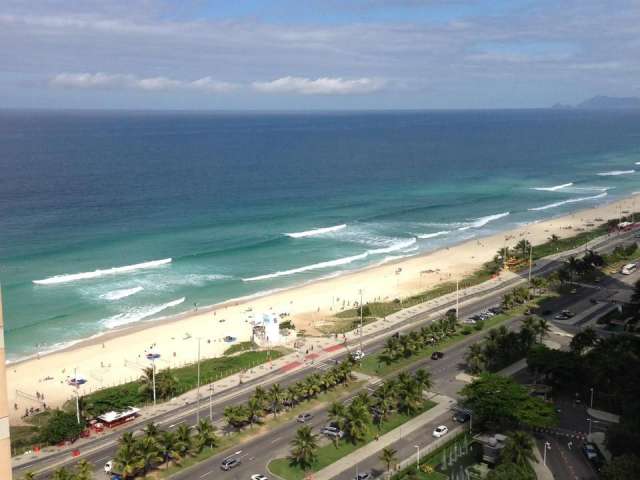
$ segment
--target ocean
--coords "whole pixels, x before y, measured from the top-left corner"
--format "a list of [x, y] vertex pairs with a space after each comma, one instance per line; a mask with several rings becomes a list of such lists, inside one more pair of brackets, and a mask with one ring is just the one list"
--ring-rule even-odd
[[0, 278], [3, 288], [7, 352], [11, 361], [142, 320], [150, 320], [229, 300], [248, 297], [436, 249], [447, 245], [611, 201], [639, 190], [640, 152], [640, 112], [531, 110], [513, 111], [302, 113], [52, 112], [0, 111]]

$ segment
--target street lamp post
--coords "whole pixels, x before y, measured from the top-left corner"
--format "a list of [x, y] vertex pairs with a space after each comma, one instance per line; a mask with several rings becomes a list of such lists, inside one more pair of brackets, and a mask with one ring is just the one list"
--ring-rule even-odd
[[363, 350], [362, 340], [363, 330], [363, 314], [362, 293], [362, 289], [359, 290], [360, 296], [360, 331], [359, 340], [360, 346], [359, 346], [361, 353]]
[[214, 387], [213, 382], [209, 387], [209, 413], [210, 421], [213, 421], [212, 402], [212, 396], [214, 391]]
[[546, 441], [545, 440], [544, 447], [543, 460], [543, 464], [546, 465], [547, 449], [551, 450], [551, 446], [550, 442]]
[[199, 422], [200, 416], [200, 360], [200, 353], [201, 339], [202, 338], [198, 337], [197, 362], [197, 402], [196, 417], [196, 421]]
[[420, 468], [420, 446], [418, 445], [414, 445], [414, 446], [417, 450], [417, 469], [419, 472]]
[[77, 374], [77, 368], [74, 368], [74, 378], [76, 394], [76, 405], [77, 423], [80, 424], [80, 420], [79, 399], [79, 384]]
[[152, 381], [153, 397], [153, 401], [154, 407], [156, 404], [156, 387], [155, 374], [156, 370], [155, 365], [155, 360], [156, 360], [161, 357], [159, 356], [161, 355], [157, 353], [152, 351], [146, 354], [146, 358], [151, 361], [152, 365]]
[[590, 390], [590, 408], [593, 409], [594, 393], [594, 387], [591, 387]]

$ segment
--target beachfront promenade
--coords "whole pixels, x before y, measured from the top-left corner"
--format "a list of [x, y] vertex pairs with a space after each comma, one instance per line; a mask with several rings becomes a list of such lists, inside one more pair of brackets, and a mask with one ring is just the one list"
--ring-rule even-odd
[[[257, 385], [266, 382], [277, 382], [294, 381], [307, 375], [311, 369], [344, 356], [346, 349], [334, 338], [307, 338], [304, 347], [298, 351], [281, 358], [269, 364], [253, 369], [242, 376], [243, 385], [239, 386], [240, 380], [238, 374], [214, 383], [215, 394], [213, 398], [214, 418], [218, 415], [226, 402], [237, 402]], [[380, 349], [389, 331], [409, 326], [415, 322], [436, 318], [455, 303], [455, 293], [391, 315], [384, 320], [365, 326], [362, 339], [365, 349], [369, 354], [369, 347], [375, 348], [376, 342]], [[192, 423], [195, 412], [195, 392], [190, 392], [171, 402], [143, 409], [141, 418], [133, 425], [128, 425], [127, 430], [134, 430], [147, 421], [152, 420], [169, 427], [184, 422]], [[461, 292], [460, 305], [464, 307], [468, 303], [481, 299], [498, 301], [503, 291], [525, 280], [514, 274], [508, 274], [496, 279]], [[79, 449], [83, 457], [97, 464], [108, 458], [114, 449], [115, 441], [124, 429], [118, 431], [102, 434], [96, 438], [80, 440], [74, 447]], [[32, 453], [14, 459], [14, 468], [22, 472], [28, 470], [57, 465], [70, 461], [68, 448], [64, 449], [50, 448], [35, 459]], [[348, 349], [359, 344], [360, 338], [358, 332], [351, 332], [346, 336]], [[208, 398], [204, 395], [201, 399], [201, 416], [208, 415]], [[537, 263], [536, 272], [551, 267], [551, 258]], [[626, 238], [622, 236], [609, 239], [610, 246]], [[566, 252], [559, 256], [569, 255], [575, 252]], [[308, 349], [309, 355], [302, 353]]]

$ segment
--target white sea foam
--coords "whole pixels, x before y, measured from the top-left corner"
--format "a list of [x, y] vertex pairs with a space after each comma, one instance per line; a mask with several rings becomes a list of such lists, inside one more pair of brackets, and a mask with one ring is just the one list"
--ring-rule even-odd
[[305, 272], [350, 264], [356, 261], [365, 259], [369, 256], [393, 252], [405, 249], [410, 247], [416, 243], [416, 237], [410, 239], [402, 240], [387, 247], [369, 250], [361, 254], [351, 256], [304, 266], [292, 269], [242, 279], [245, 282], [251, 282], [292, 275]]
[[294, 238], [302, 238], [320, 235], [337, 231], [344, 229], [348, 225], [344, 224], [339, 225], [319, 228], [306, 231], [289, 233], [285, 233], [285, 235]]
[[640, 165], [640, 162], [635, 162], [635, 165]]
[[121, 289], [108, 292], [104, 294], [100, 295], [100, 298], [111, 301], [116, 300], [122, 299], [135, 294], [145, 289], [140, 286], [126, 289]]
[[434, 232], [435, 233], [421, 234], [417, 236], [417, 237], [421, 239], [426, 239], [433, 238], [449, 234], [451, 232], [447, 230], [444, 231]]
[[532, 188], [533, 190], [546, 191], [557, 191], [574, 185], [573, 184], [572, 182], [564, 184], [550, 187], [536, 187]]
[[509, 212], [505, 212], [486, 216], [477, 218], [467, 225], [462, 227], [458, 228], [459, 231], [464, 231], [473, 228], [480, 228], [486, 225], [491, 222], [507, 216], [511, 213]]
[[633, 170], [617, 170], [605, 172], [598, 173], [597, 175], [600, 176], [615, 176], [631, 174], [635, 173], [635, 170], [631, 169]]
[[114, 275], [131, 272], [137, 270], [143, 269], [156, 268], [173, 262], [171, 258], [167, 258], [165, 259], [157, 260], [131, 265], [106, 269], [99, 269], [91, 272], [87, 272], [72, 274], [59, 275], [40, 280], [34, 280], [33, 283], [40, 285], [47, 285], [71, 282], [96, 278], [108, 275]]
[[103, 323], [104, 327], [109, 328], [114, 328], [139, 321], [154, 315], [172, 307], [182, 304], [187, 299], [183, 297], [164, 304], [134, 308], [127, 312], [115, 315], [104, 320]]
[[538, 207], [529, 208], [528, 211], [537, 211], [549, 209], [558, 207], [567, 204], [580, 202], [590, 200], [601, 198], [607, 196], [607, 191], [602, 193], [594, 196], [586, 197], [582, 197], [574, 198], [554, 203]]

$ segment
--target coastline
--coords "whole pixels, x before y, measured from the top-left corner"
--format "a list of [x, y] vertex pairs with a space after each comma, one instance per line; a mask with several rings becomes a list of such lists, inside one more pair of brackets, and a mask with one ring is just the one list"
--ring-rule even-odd
[[637, 194], [616, 201], [487, 236], [464, 241], [441, 249], [391, 261], [329, 278], [319, 279], [300, 285], [269, 292], [262, 296], [235, 299], [176, 315], [134, 323], [78, 341], [55, 350], [8, 364], [7, 372], [11, 403], [17, 404], [18, 408], [11, 411], [12, 421], [18, 420], [25, 408], [37, 405], [19, 392], [35, 396], [35, 392], [44, 393], [48, 406], [57, 406], [73, 395], [72, 389], [64, 382], [76, 367], [89, 381], [81, 393], [137, 378], [146, 363], [143, 352], [153, 346], [163, 354], [157, 368], [172, 367], [195, 361], [196, 337], [203, 337], [202, 358], [220, 356], [229, 345], [222, 340], [225, 335], [236, 336], [239, 342], [249, 340], [252, 334], [248, 316], [260, 312], [289, 313], [297, 328], [315, 334], [317, 324], [325, 321], [339, 311], [352, 307], [362, 289], [364, 302], [410, 296], [433, 287], [442, 282], [459, 279], [475, 271], [505, 245], [512, 246], [524, 237], [534, 244], [542, 243], [553, 234], [563, 237], [574, 235], [580, 227], [588, 231], [587, 223], [599, 224], [594, 218], [616, 218], [621, 210], [632, 210]]

